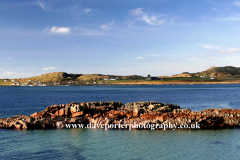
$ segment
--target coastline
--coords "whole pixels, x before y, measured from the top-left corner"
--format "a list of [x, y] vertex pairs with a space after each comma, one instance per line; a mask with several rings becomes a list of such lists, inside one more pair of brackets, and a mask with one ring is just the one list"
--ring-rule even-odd
[[[76, 85], [50, 85], [40, 86], [38, 87], [53, 86], [105, 86], [122, 85], [205, 85], [222, 84], [240, 84], [240, 82], [160, 82], [154, 81], [156, 82], [127, 82], [123, 83], [123, 82], [118, 83], [102, 84], [90, 84], [78, 85], [74, 84]], [[9, 85], [0, 85], [0, 87], [8, 86], [9, 87], [27, 87], [25, 86]], [[28, 87], [34, 87], [38, 85], [36, 85], [28, 85]]]

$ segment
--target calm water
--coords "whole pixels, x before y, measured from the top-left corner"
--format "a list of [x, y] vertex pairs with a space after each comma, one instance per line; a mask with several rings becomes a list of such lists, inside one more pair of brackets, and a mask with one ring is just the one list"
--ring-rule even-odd
[[[0, 159], [99, 159], [130, 159], [134, 160], [141, 159], [239, 159], [240, 153], [240, 129], [222, 130], [200, 130], [196, 131], [190, 130], [186, 131], [182, 130], [168, 131], [121, 131], [117, 130], [73, 129], [39, 130], [29, 130], [25, 131], [13, 130], [2, 130], [0, 132]], [[105, 86], [51, 87], [0, 87], [0, 117], [7, 117], [22, 114], [29, 115], [37, 111], [45, 110], [48, 105], [70, 103], [73, 101], [79, 102], [86, 101], [120, 101], [124, 103], [138, 101], [158, 101], [164, 103], [172, 103], [180, 105], [183, 108], [188, 108], [196, 111], [211, 108], [232, 108], [236, 109], [240, 108], [240, 85], [179, 85], [157, 86], [146, 86]]]

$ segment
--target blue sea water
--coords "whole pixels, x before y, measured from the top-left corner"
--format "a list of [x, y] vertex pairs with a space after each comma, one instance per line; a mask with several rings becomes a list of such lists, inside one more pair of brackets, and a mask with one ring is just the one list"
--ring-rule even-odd
[[[8, 130], [0, 129], [0, 159], [129, 159], [133, 160], [144, 159], [239, 159], [240, 153], [240, 129], [205, 130], [170, 130], [166, 131], [132, 130], [114, 130], [86, 129], [64, 129], [42, 130]], [[70, 103], [74, 101], [79, 102], [102, 101], [120, 101], [124, 103], [142, 101], [156, 101], [164, 103], [173, 103], [178, 105], [182, 108], [188, 108], [194, 111], [212, 108], [227, 108], [240, 109], [240, 85], [235, 84], [233, 85], [167, 85], [151, 86], [147, 85], [133, 86], [88, 86], [26, 87], [0, 87], [0, 117], [5, 118], [16, 115], [29, 115], [37, 111], [41, 111], [53, 104], [61, 104]]]

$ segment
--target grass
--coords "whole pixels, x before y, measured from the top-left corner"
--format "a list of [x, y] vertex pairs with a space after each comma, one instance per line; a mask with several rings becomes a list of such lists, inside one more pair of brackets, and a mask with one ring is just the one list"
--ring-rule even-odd
[[[181, 83], [185, 84], [192, 83], [224, 83], [224, 82], [228, 83], [235, 82], [239, 82], [240, 84], [240, 77], [226, 77], [216, 78], [213, 80], [210, 79], [210, 77], [205, 78], [195, 77], [170, 77], [168, 78], [164, 78], [161, 80], [126, 80], [113, 80], [115, 81], [107, 80], [108, 84], [154, 84], [177, 83]], [[98, 80], [97, 83], [102, 81], [103, 80]]]
[[147, 80], [108, 80], [107, 82], [110, 84], [123, 83], [137, 82], [144, 82]]
[[4, 86], [11, 85], [14, 83], [16, 82], [11, 82], [10, 78], [8, 81], [9, 82], [4, 82], [4, 79], [1, 79], [0, 82], [0, 86]]
[[214, 81], [218, 81], [218, 79], [216, 78], [213, 80], [212, 81], [209, 77], [207, 78], [193, 77], [172, 77], [170, 78], [163, 78], [163, 81], [172, 81], [187, 82], [203, 82]]
[[[121, 85], [128, 84], [132, 84], [130, 85], [139, 84], [154, 84], [190, 84], [209, 83], [240, 83], [240, 75], [239, 77], [235, 76], [237, 77], [217, 77], [213, 80], [211, 80], [208, 76], [207, 78], [193, 77], [170, 77], [162, 78], [162, 80], [147, 80], [143, 79], [135, 80], [107, 80], [108, 83], [106, 84], [114, 85], [114, 84], [118, 85], [123, 84]], [[11, 82], [11, 80], [7, 81], [9, 82], [4, 82], [4, 80], [2, 78], [0, 81], [0, 86], [4, 86], [11, 85], [15, 82]], [[28, 83], [27, 79], [23, 79], [19, 82], [22, 84], [24, 83]], [[102, 82], [106, 80], [96, 80], [97, 84], [99, 84], [99, 82]], [[89, 80], [82, 80], [82, 82], [86, 82]]]
[[[218, 79], [212, 80], [209, 79], [211, 78], [207, 78], [191, 77], [175, 77], [171, 78], [164, 78], [161, 80], [117, 80], [113, 81], [109, 80], [107, 81], [109, 85], [110, 84], [125, 83], [132, 83], [136, 82], [134, 83], [145, 82], [153, 83], [162, 82], [206, 82], [219, 81]], [[239, 79], [240, 81], [240, 78]]]
[[1, 80], [0, 85], [1, 86], [6, 86], [4, 85], [8, 86], [6, 85], [11, 85], [15, 82], [2, 82]]

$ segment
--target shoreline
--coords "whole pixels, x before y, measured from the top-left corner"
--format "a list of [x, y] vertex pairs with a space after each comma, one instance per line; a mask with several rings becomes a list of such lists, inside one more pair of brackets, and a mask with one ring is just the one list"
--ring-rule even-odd
[[105, 86], [122, 85], [205, 85], [222, 84], [240, 84], [240, 82], [142, 82], [136, 83], [138, 82], [133, 83], [129, 82], [131, 83], [119, 83], [103, 84], [93, 84], [77, 85], [47, 85], [43, 86], [33, 85], [22, 86], [14, 85], [0, 85], [0, 87], [5, 87], [3, 86], [10, 87], [38, 87], [55, 86]]

